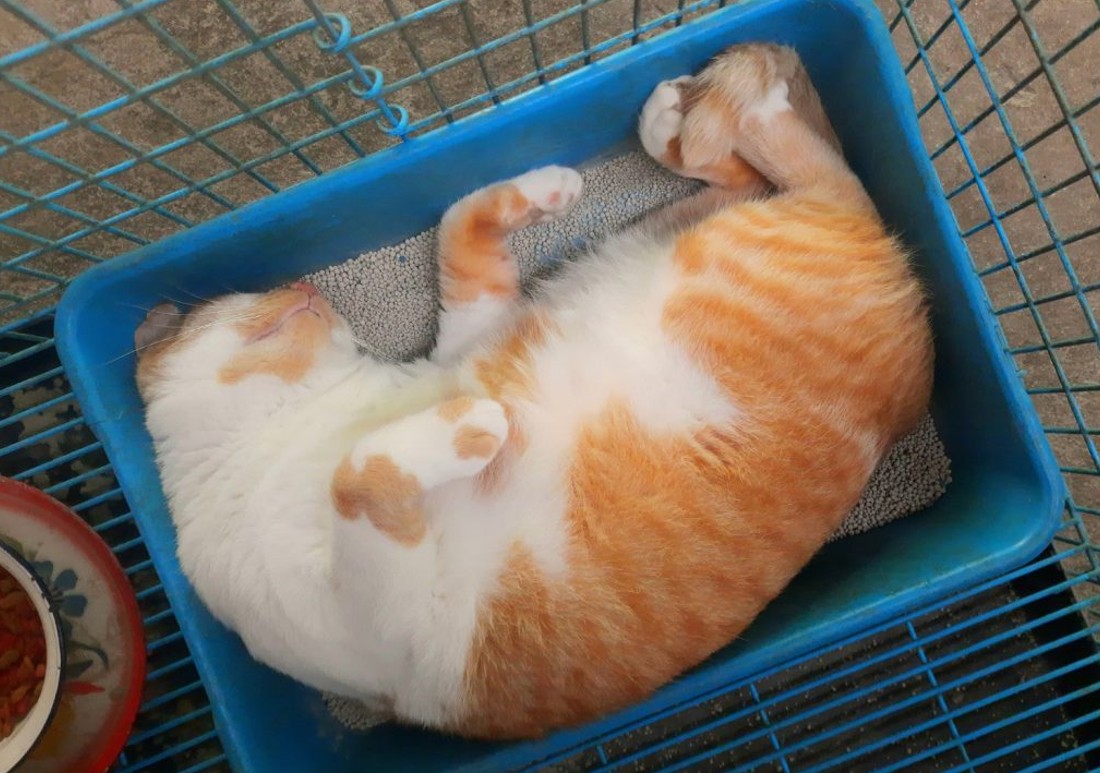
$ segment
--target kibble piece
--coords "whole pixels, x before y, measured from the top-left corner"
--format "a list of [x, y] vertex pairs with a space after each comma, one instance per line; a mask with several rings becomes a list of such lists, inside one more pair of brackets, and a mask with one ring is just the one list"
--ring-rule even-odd
[[0, 741], [7, 737], [32, 708], [39, 697], [45, 672], [45, 635], [41, 620], [29, 596], [6, 570], [0, 568], [0, 588], [4, 589], [0, 602], [3, 612], [0, 622]]

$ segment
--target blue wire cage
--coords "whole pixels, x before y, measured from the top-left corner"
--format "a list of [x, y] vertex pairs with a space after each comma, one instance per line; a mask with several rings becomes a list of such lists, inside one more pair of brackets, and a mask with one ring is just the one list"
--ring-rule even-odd
[[[0, 472], [36, 485], [75, 508], [108, 541], [134, 583], [145, 619], [150, 667], [140, 714], [118, 770], [202, 770], [226, 766], [209, 700], [102, 448], [81, 417], [54, 352], [53, 309], [66, 284], [83, 269], [410, 138], [437, 130], [621, 49], [638, 45], [725, 5], [717, 0], [471, 0], [340, 2], [333, 0], [120, 0], [75, 4], [50, 0], [0, 0]], [[1100, 329], [1094, 307], [1100, 285], [1100, 176], [1091, 148], [1100, 148], [1100, 2], [1093, 0], [878, 0], [908, 75], [927, 145], [1005, 338], [1058, 457], [1068, 489], [1063, 525], [1051, 547], [1031, 565], [769, 671], [548, 762], [555, 770], [833, 770], [1090, 770], [1100, 766], [1100, 652], [1097, 646], [1097, 541], [1100, 529]]]

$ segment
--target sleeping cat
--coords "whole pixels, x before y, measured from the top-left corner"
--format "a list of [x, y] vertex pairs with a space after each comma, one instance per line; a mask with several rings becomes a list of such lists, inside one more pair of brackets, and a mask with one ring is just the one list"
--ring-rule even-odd
[[804, 69], [790, 49], [756, 44], [732, 47], [696, 76], [659, 84], [642, 111], [639, 134], [647, 151], [673, 172], [707, 181], [711, 187], [619, 234], [523, 299], [506, 238], [511, 231], [565, 214], [580, 195], [580, 176], [551, 166], [471, 193], [445, 213], [438, 238], [442, 310], [437, 346], [428, 360], [390, 365], [360, 355], [347, 325], [307, 283], [263, 293], [226, 296], [184, 314], [169, 304], [154, 308], [137, 332], [138, 380], [178, 538], [180, 564], [211, 612], [240, 635], [253, 657], [314, 687], [355, 697], [403, 721], [482, 738], [533, 737], [634, 703], [735, 638], [815, 553], [851, 509], [881, 456], [927, 410], [933, 351], [924, 299], [901, 248], [888, 235], [859, 181], [847, 167]]

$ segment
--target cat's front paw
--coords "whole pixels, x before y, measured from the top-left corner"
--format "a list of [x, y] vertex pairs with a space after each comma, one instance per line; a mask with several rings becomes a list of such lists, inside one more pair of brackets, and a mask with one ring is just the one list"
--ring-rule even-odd
[[450, 425], [450, 448], [454, 455], [456, 466], [461, 468], [464, 475], [476, 474], [494, 457], [506, 440], [508, 433], [508, 421], [502, 406], [493, 400], [459, 397], [441, 404], [439, 408], [439, 416]]
[[673, 141], [679, 139], [683, 123], [683, 105], [682, 90], [692, 80], [691, 76], [682, 76], [678, 78], [661, 82], [654, 90], [643, 107], [639, 122], [639, 138], [646, 152], [661, 164], [671, 167], [677, 167], [676, 153], [670, 146]]
[[544, 223], [560, 218], [569, 212], [580, 198], [583, 185], [581, 174], [572, 169], [559, 166], [547, 166], [526, 173], [510, 181], [529, 203], [530, 209], [528, 213], [529, 223]]

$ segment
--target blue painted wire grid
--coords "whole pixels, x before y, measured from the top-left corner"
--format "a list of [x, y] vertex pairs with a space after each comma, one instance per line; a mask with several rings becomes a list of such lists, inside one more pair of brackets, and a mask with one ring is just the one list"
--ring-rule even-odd
[[[107, 461], [69, 393], [52, 347], [51, 311], [66, 282], [86, 267], [392, 145], [418, 137], [722, 6], [721, 2], [454, 0], [338, 4], [335, 0], [141, 0], [88, 19], [13, 0], [0, 0], [0, 23], [12, 40], [0, 55], [0, 178], [0, 472], [38, 485], [79, 510], [112, 546], [137, 588], [149, 641], [150, 673], [139, 721], [118, 766], [120, 770], [213, 769], [225, 766], [206, 695]], [[962, 594], [940, 610], [925, 610], [700, 699], [544, 763], [559, 770], [707, 769], [818, 771], [844, 766], [890, 770], [1088, 770], [1100, 743], [1096, 536], [1100, 518], [1100, 331], [1094, 306], [1100, 284], [1100, 178], [1093, 149], [1100, 147], [1100, 86], [1081, 77], [1100, 50], [1098, 0], [1030, 0], [975, 2], [964, 0], [880, 0], [910, 79], [930, 150], [1005, 335], [1071, 486], [1063, 526], [1047, 556], [1031, 566]], [[120, 44], [142, 55], [120, 58]]]

